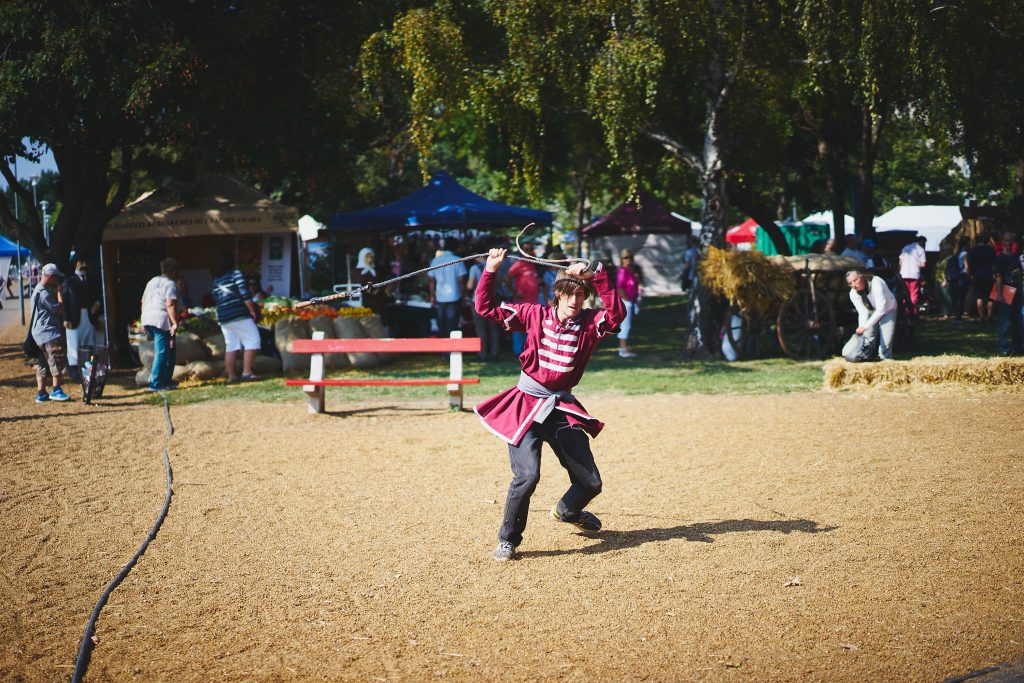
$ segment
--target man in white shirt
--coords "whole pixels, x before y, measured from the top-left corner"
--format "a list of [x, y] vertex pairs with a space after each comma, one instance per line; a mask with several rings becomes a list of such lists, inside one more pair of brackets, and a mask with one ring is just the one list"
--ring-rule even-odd
[[850, 290], [850, 298], [858, 314], [858, 325], [855, 335], [843, 350], [843, 357], [852, 362], [870, 361], [876, 359], [874, 353], [875, 344], [878, 343], [878, 360], [892, 360], [892, 342], [895, 332], [897, 312], [897, 303], [894, 295], [881, 277], [868, 274], [860, 270], [852, 270], [847, 273], [846, 280]]
[[913, 310], [916, 312], [919, 299], [920, 286], [922, 270], [926, 264], [926, 256], [924, 245], [926, 240], [923, 236], [919, 236], [915, 240], [904, 247], [901, 252], [899, 257], [900, 275], [907, 286]]
[[151, 392], [176, 388], [177, 384], [172, 379], [176, 356], [173, 341], [178, 325], [176, 304], [177, 296], [175, 281], [178, 269], [176, 259], [166, 258], [160, 262], [161, 275], [153, 278], [146, 284], [141, 303], [141, 323], [154, 343], [154, 356], [148, 388]]
[[[451, 331], [459, 329], [460, 304], [465, 288], [468, 272], [465, 263], [459, 262], [447, 267], [428, 272], [431, 303], [436, 307], [439, 332], [439, 336], [448, 337]], [[457, 239], [448, 238], [444, 240], [443, 250], [430, 262], [430, 268], [453, 262], [459, 261], [459, 257], [453, 252], [457, 247]]]

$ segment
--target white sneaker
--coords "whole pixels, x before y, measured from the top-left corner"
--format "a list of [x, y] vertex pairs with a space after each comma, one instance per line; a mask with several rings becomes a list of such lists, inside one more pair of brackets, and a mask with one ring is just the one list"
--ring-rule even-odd
[[619, 350], [619, 356], [623, 358], [636, 358], [637, 354], [633, 352], [629, 351], [625, 351]]

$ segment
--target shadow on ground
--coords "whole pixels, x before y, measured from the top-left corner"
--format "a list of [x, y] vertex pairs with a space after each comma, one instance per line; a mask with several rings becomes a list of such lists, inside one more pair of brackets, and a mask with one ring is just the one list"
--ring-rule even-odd
[[714, 536], [728, 533], [773, 531], [787, 534], [795, 532], [808, 533], [824, 533], [836, 530], [836, 526], [822, 527], [816, 521], [803, 519], [783, 520], [762, 520], [740, 519], [698, 523], [664, 528], [654, 528], [631, 530], [611, 530], [599, 532], [583, 532], [579, 535], [599, 541], [599, 543], [576, 549], [541, 551], [525, 551], [520, 554], [524, 557], [543, 557], [573, 554], [595, 554], [638, 547], [646, 543], [680, 539], [697, 542], [710, 543], [714, 542]]

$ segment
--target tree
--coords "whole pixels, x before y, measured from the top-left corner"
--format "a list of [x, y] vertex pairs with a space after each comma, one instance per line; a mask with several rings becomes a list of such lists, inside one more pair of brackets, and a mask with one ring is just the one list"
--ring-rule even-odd
[[1024, 50], [1020, 38], [1024, 28], [1024, 6], [1012, 0], [987, 0], [971, 3], [952, 0], [930, 7], [921, 23], [922, 44], [928, 47], [925, 57], [930, 65], [934, 85], [926, 101], [928, 120], [934, 127], [950, 132], [949, 137], [968, 161], [975, 193], [989, 183], [997, 188], [1008, 187], [1015, 221], [1024, 223], [1024, 107]]
[[[472, 114], [483, 124], [498, 128], [512, 151], [513, 167], [531, 191], [540, 187], [551, 156], [548, 140], [557, 131], [560, 146], [567, 140], [585, 141], [591, 122], [600, 122], [606, 148], [633, 191], [639, 186], [638, 170], [650, 142], [691, 168], [698, 175], [702, 198], [703, 244], [724, 244], [728, 202], [725, 145], [730, 136], [727, 113], [738, 81], [757, 73], [773, 50], [753, 49], [754, 41], [780, 26], [782, 6], [770, 0], [747, 0], [738, 4], [721, 0], [699, 3], [610, 0], [593, 3], [567, 3], [554, 0], [520, 0], [501, 2], [437, 3], [399, 15], [391, 29], [372, 36], [363, 49], [370, 84], [401, 83], [407, 93], [413, 138], [427, 163], [438, 126], [456, 110]], [[580, 112], [561, 127], [552, 127], [555, 112]], [[778, 233], [773, 222], [764, 227]], [[775, 235], [785, 251], [780, 233]]]
[[58, 192], [63, 208], [53, 228], [49, 245], [44, 240], [41, 217], [31, 201], [31, 190], [15, 177], [9, 163], [0, 164], [1, 172], [26, 209], [21, 220], [16, 219], [8, 202], [0, 202], [0, 224], [6, 233], [23, 241], [40, 259], [66, 265], [70, 250], [93, 255], [105, 223], [120, 211], [128, 197], [137, 146], [159, 138], [164, 123], [169, 117], [168, 96], [187, 86], [200, 64], [189, 49], [188, 38], [173, 31], [178, 22], [170, 21], [174, 5], [129, 2], [113, 4], [89, 1], [36, 4], [4, 3], [0, 6], [0, 31], [6, 50], [0, 69], [0, 153], [8, 163], [13, 155], [37, 159], [44, 146], [52, 150], [60, 175]]
[[[0, 229], [29, 246], [40, 259], [66, 264], [70, 250], [92, 255], [98, 247], [105, 224], [122, 209], [135, 184], [157, 185], [169, 177], [184, 181], [207, 172], [227, 170], [242, 176], [276, 196], [333, 209], [339, 191], [355, 194], [357, 157], [378, 142], [371, 119], [356, 98], [360, 84], [354, 65], [360, 40], [401, 6], [397, 3], [339, 3], [321, 0], [235, 2], [231, 0], [151, 2], [132, 0], [116, 3], [61, 0], [40, 5], [8, 2], [0, 5], [0, 35], [6, 48], [0, 67], [0, 152], [8, 163], [14, 154], [35, 157], [45, 148], [52, 150], [60, 175], [58, 197], [64, 206], [46, 244], [39, 216], [30, 203], [31, 191], [15, 178], [9, 163], [0, 164], [0, 171], [29, 210], [17, 221], [8, 202], [0, 202]], [[352, 33], [343, 41], [337, 36], [339, 25]]]

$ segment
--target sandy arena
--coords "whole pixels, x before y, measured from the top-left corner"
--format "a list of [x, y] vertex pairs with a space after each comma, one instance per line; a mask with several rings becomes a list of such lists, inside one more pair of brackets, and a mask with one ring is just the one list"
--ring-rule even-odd
[[[519, 561], [500, 564], [491, 559], [509, 475], [506, 449], [470, 413], [452, 414], [438, 401], [349, 403], [340, 389], [328, 393], [328, 415], [308, 416], [299, 391], [290, 403], [215, 402], [172, 408], [174, 498], [159, 536], [104, 608], [87, 679], [97, 681], [317, 680], [940, 681], [1024, 656], [1023, 410], [1017, 397], [798, 394], [779, 396], [656, 396], [650, 399], [588, 394], [584, 384], [577, 393], [608, 426], [594, 444], [606, 489], [591, 507], [604, 521], [605, 532], [585, 536], [548, 518], [547, 510], [568, 484], [565, 473], [548, 451]], [[164, 500], [165, 413], [134, 389], [111, 386], [99, 406], [75, 402], [35, 405], [31, 370], [17, 358], [22, 327], [5, 327], [0, 353], [0, 681], [67, 681], [89, 613], [103, 589], [145, 537]]]

